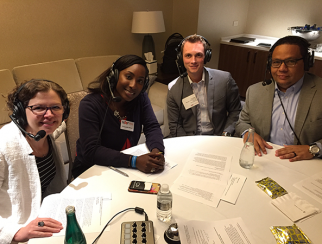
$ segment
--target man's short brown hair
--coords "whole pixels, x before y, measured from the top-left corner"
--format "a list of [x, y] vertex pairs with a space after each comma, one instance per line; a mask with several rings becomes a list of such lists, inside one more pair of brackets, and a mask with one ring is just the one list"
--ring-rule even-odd
[[185, 38], [182, 43], [181, 48], [181, 53], [183, 53], [183, 48], [185, 43], [187, 42], [194, 43], [201, 42], [203, 44], [204, 48], [204, 54], [205, 52], [209, 47], [208, 43], [205, 40], [202, 36], [196, 34], [192, 34], [194, 35], [191, 35]]

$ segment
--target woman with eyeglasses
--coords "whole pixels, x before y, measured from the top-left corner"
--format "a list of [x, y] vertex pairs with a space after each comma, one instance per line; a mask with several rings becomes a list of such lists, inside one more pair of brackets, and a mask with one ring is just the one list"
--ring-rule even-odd
[[57, 149], [51, 135], [62, 122], [69, 115], [69, 104], [66, 93], [61, 86], [51, 81], [45, 80], [30, 80], [16, 87], [8, 94], [7, 101], [7, 106], [12, 113], [10, 117], [13, 121], [1, 128], [0, 133], [0, 237], [1, 243], [24, 242], [32, 238], [52, 236], [53, 233], [58, 233], [63, 228], [61, 223], [51, 218], [38, 218], [41, 203], [43, 198], [48, 195], [61, 192], [67, 183], [61, 155], [57, 153]]

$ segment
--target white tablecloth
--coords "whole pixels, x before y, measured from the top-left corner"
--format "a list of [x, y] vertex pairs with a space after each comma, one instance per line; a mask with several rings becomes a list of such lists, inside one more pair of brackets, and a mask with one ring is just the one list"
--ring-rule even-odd
[[[288, 160], [281, 160], [275, 156], [275, 149], [268, 150], [268, 154], [261, 157], [256, 156], [254, 167], [249, 170], [239, 167], [239, 157], [243, 144], [242, 139], [238, 138], [207, 136], [195, 136], [191, 137], [185, 137], [165, 139], [165, 158], [179, 164], [167, 173], [156, 178], [153, 182], [169, 184], [171, 189], [171, 185], [180, 174], [190, 153], [194, 149], [205, 152], [221, 155], [229, 155], [233, 157], [230, 171], [248, 177], [235, 205], [221, 201], [217, 208], [210, 207], [177, 195], [173, 195], [173, 221], [178, 218], [213, 221], [237, 217], [241, 217], [251, 232], [256, 243], [263, 244], [275, 244], [276, 242], [270, 230], [270, 226], [289, 226], [294, 223], [271, 204], [271, 198], [256, 186], [255, 181], [268, 177], [272, 178], [289, 192], [293, 192], [322, 210], [322, 205], [293, 186], [297, 182], [322, 171], [322, 160], [318, 159], [290, 163]], [[128, 186], [132, 180], [138, 180], [131, 169], [120, 169], [131, 176], [126, 177], [103, 166], [94, 166], [76, 179], [64, 190], [62, 194], [83, 194], [103, 191], [112, 193], [112, 201], [111, 216], [126, 208], [138, 206], [145, 209], [149, 217], [153, 221], [156, 238], [160, 237], [155, 243], [164, 243], [163, 234], [168, 225], [160, 222], [156, 219], [156, 195], [133, 193], [128, 192]], [[115, 244], [119, 243], [120, 237], [121, 223], [127, 221], [144, 220], [144, 216], [136, 214], [133, 210], [120, 215], [113, 220], [110, 225], [111, 230], [105, 232], [97, 243], [108, 243]], [[297, 224], [308, 236], [314, 243], [322, 243], [322, 214], [318, 214], [312, 218]], [[46, 238], [46, 243], [62, 243], [63, 237]], [[98, 233], [86, 234], [87, 243], [92, 243]], [[44, 243], [44, 239], [34, 239], [28, 243]], [[137, 148], [145, 148], [145, 144], [137, 146]], [[133, 151], [133, 148], [127, 150]]]

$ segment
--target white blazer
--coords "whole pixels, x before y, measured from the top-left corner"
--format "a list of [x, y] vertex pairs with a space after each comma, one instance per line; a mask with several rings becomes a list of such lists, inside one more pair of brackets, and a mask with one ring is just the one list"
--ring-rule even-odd
[[[35, 156], [30, 155], [33, 151], [26, 139], [17, 126], [12, 122], [2, 127], [0, 131], [0, 244], [6, 244], [11, 243], [14, 236], [19, 229], [35, 219], [38, 215], [42, 199], [40, 179], [36, 163]], [[51, 136], [53, 148], [53, 155], [56, 168], [56, 175], [48, 187], [43, 197], [51, 194], [60, 192], [65, 187], [67, 183], [61, 155], [57, 154], [57, 148]]]

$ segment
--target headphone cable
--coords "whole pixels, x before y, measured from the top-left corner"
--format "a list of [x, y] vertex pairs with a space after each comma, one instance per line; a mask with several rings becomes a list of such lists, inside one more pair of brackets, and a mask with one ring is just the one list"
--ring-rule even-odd
[[109, 224], [115, 217], [121, 213], [122, 213], [129, 210], [135, 210], [136, 213], [143, 214], [144, 212], [145, 216], [145, 221], [148, 221], [148, 216], [146, 212], [145, 212], [143, 208], [137, 207], [133, 208], [127, 208], [121, 211], [120, 211], [113, 216], [107, 223], [99, 234], [93, 242], [92, 244], [98, 243], [97, 242], [98, 240], [101, 236], [106, 228]]
[[277, 92], [278, 96], [283, 109], [284, 113], [289, 125], [295, 136], [298, 141], [298, 145], [302, 145], [292, 126], [290, 122], [286, 112], [282, 101], [278, 91]]

